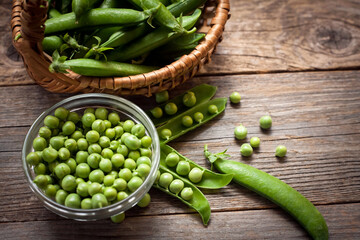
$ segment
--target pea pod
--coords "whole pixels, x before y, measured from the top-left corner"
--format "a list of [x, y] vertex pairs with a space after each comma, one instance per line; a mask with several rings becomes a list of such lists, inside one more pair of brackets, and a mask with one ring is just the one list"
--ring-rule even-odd
[[[148, 34], [142, 38], [122, 47], [117, 48], [106, 56], [110, 60], [120, 61], [121, 62], [130, 60], [149, 52], [154, 49], [163, 45], [172, 40], [182, 35], [172, 31], [165, 27], [159, 27], [159, 28]], [[187, 30], [191, 29], [195, 24], [199, 18], [201, 14], [201, 10], [197, 9], [191, 16], [187, 16], [183, 17], [183, 27]]]
[[[194, 93], [196, 97], [196, 104], [195, 106], [200, 104], [209, 100], [215, 95], [217, 88], [217, 87], [206, 84], [201, 84], [187, 91], [190, 91]], [[189, 108], [184, 105], [183, 102], [183, 98], [186, 93], [184, 93], [160, 105], [157, 106], [164, 110], [165, 105], [170, 102], [171, 102], [175, 103], [178, 109], [177, 114], [180, 114], [188, 110]], [[150, 111], [147, 111], [148, 116], [150, 117], [153, 122], [155, 126], [159, 126], [165, 123], [170, 120], [174, 116], [165, 115], [165, 114], [160, 118], [154, 118], [151, 113]]]
[[205, 0], [180, 0], [166, 7], [175, 17], [177, 17], [181, 15], [185, 15], [202, 5], [207, 1]]
[[72, 11], [74, 12], [75, 16], [75, 17], [78, 21], [82, 15], [83, 15], [92, 8], [94, 4], [95, 4], [100, 0], [72, 0]]
[[[182, 113], [171, 119], [165, 124], [157, 128], [158, 133], [160, 137], [160, 143], [166, 143], [186, 133], [207, 122], [215, 117], [225, 110], [225, 107], [227, 102], [227, 98], [218, 98], [203, 103], [192, 108], [187, 111]], [[204, 116], [201, 122], [194, 122], [192, 126], [188, 127], [183, 126], [182, 121], [183, 116], [189, 116], [193, 117], [193, 115], [198, 112], [201, 112]], [[165, 129], [169, 129], [172, 134], [168, 137], [166, 139], [162, 138], [162, 134], [161, 132]], [[217, 108], [217, 113], [212, 114], [208, 112], [208, 106], [215, 105]]]
[[51, 8], [48, 13], [49, 17], [52, 18], [58, 17], [62, 15], [57, 9], [53, 8]]
[[160, 161], [160, 165], [173, 171], [174, 172], [176, 172], [176, 167], [170, 167], [166, 165], [165, 160], [166, 156], [170, 153], [176, 153], [180, 158], [180, 160], [184, 160], [190, 164], [191, 169], [195, 167], [201, 169], [203, 173], [201, 181], [197, 183], [192, 183], [196, 186], [200, 188], [209, 189], [218, 189], [223, 187], [227, 185], [231, 182], [233, 175], [231, 174], [221, 174], [213, 172], [207, 169], [202, 167], [184, 156], [179, 153], [174, 149], [167, 145], [161, 145]]
[[54, 33], [72, 30], [86, 27], [106, 25], [119, 25], [126, 26], [135, 25], [146, 20], [151, 16], [156, 13], [157, 9], [151, 9], [143, 11], [138, 11], [130, 9], [125, 9], [99, 8], [90, 10], [82, 16], [76, 24], [75, 13], [71, 12], [63, 15], [59, 17], [46, 20], [45, 25], [45, 33], [46, 35]]
[[159, 6], [159, 9], [157, 13], [154, 17], [156, 21], [160, 26], [164, 26], [171, 30], [176, 32], [178, 33], [182, 33], [186, 31], [181, 25], [179, 22], [167, 8], [158, 0], [149, 0], [145, 1], [141, 0], [128, 0], [132, 3], [138, 7], [144, 10], [154, 8], [158, 6]]
[[277, 204], [291, 215], [306, 229], [313, 239], [328, 239], [328, 228], [326, 222], [321, 214], [312, 203], [297, 191], [282, 181], [260, 170], [245, 164], [227, 159], [230, 156], [224, 153], [227, 151], [215, 154], [210, 153], [205, 145], [204, 150], [204, 154], [217, 170], [223, 173], [230, 173], [234, 174], [233, 181], [253, 191]]
[[193, 190], [193, 195], [192, 199], [188, 200], [188, 201], [182, 198], [177, 194], [172, 193], [169, 189], [162, 188], [158, 183], [154, 183], [153, 186], [154, 187], [172, 196], [177, 198], [190, 207], [196, 210], [200, 215], [202, 219], [204, 225], [208, 225], [207, 224], [210, 218], [211, 212], [210, 206], [207, 199], [206, 198], [200, 190], [190, 182], [187, 180], [181, 177], [175, 173], [167, 169], [160, 165], [159, 168], [160, 173], [170, 173], [173, 177], [175, 179], [179, 179], [183, 181], [184, 183], [184, 187], [189, 187]]
[[193, 34], [184, 35], [155, 50], [154, 49], [155, 55], [165, 55], [169, 53], [172, 53], [183, 50], [192, 49], [199, 44], [197, 43], [204, 38], [206, 34], [200, 33], [191, 33]]

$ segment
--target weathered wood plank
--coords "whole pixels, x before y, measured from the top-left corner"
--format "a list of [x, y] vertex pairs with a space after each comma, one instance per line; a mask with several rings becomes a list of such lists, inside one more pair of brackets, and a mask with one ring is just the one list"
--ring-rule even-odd
[[[293, 0], [249, 1], [245, 2], [232, 0], [231, 5], [231, 18], [227, 23], [222, 42], [218, 45], [216, 53], [212, 58], [212, 62], [204, 67], [200, 74], [222, 74], [258, 72], [297, 71], [306, 70], [329, 69], [348, 69], [360, 67], [360, 41], [360, 1], [345, 0], [340, 3], [336, 0], [309, 1]], [[11, 85], [32, 84], [33, 82], [28, 76], [22, 63], [11, 44], [11, 34], [9, 25], [10, 17], [11, 1], [3, 0], [0, 7], [0, 40], [3, 44], [0, 47], [0, 86]]]
[[[116, 225], [107, 220], [92, 222], [75, 222], [71, 220], [58, 219], [55, 221], [41, 221], [1, 223], [0, 233], [4, 239], [42, 239], [97, 238], [101, 239], [110, 238], [143, 239], [310, 239], [307, 234], [294, 220], [279, 209], [272, 210], [241, 211], [227, 212], [218, 212], [212, 214], [212, 218], [208, 227], [204, 227], [194, 215], [187, 214], [141, 217], [133, 216], [127, 217], [123, 223]], [[358, 239], [360, 236], [359, 222], [360, 216], [360, 204], [346, 204], [342, 205], [319, 206], [319, 209], [323, 214], [328, 223], [330, 235], [330, 239]]]

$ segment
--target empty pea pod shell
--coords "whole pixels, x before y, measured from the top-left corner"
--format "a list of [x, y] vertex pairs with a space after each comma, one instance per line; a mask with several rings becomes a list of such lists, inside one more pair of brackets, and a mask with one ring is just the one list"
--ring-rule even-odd
[[[160, 143], [166, 143], [177, 138], [178, 137], [198, 127], [212, 119], [218, 115], [225, 110], [226, 105], [227, 101], [227, 98], [218, 98], [208, 101], [207, 101], [188, 110], [178, 115], [171, 119], [165, 124], [156, 128], [160, 136], [163, 129], [168, 129], [173, 133], [170, 137], [166, 139], [160, 139]], [[187, 115], [192, 117], [197, 112], [201, 112], [204, 117], [202, 121], [198, 123], [194, 121], [193, 125], [189, 127], [185, 127], [182, 123], [182, 118]], [[212, 114], [208, 112], [208, 105], [215, 105], [218, 109], [217, 113]]]
[[196, 186], [200, 188], [207, 189], [218, 189], [223, 187], [227, 185], [232, 181], [233, 175], [231, 174], [221, 174], [213, 172], [207, 169], [200, 166], [194, 162], [179, 153], [174, 149], [167, 145], [161, 145], [160, 161], [160, 165], [171, 170], [175, 173], [176, 165], [175, 167], [171, 167], [167, 166], [165, 162], [166, 156], [170, 153], [175, 153], [179, 156], [180, 160], [187, 161], [190, 165], [191, 169], [195, 167], [200, 168], [203, 172], [203, 173], [201, 181], [197, 183], [192, 183]]
[[177, 198], [190, 207], [196, 210], [200, 215], [202, 219], [204, 225], [208, 225], [207, 224], [210, 218], [211, 212], [210, 206], [208, 201], [201, 191], [194, 185], [189, 181], [188, 180], [181, 177], [175, 173], [168, 169], [160, 165], [159, 168], [160, 173], [170, 173], [173, 177], [175, 179], [179, 179], [183, 181], [184, 183], [184, 188], [186, 187], [190, 187], [193, 191], [193, 195], [192, 199], [188, 200], [189, 201], [185, 200], [178, 195], [180, 194], [175, 194], [169, 191], [169, 189], [166, 189], [154, 183], [153, 186], [154, 187], [172, 196]]
[[[188, 92], [192, 92], [194, 93], [196, 98], [196, 102], [195, 106], [200, 104], [209, 100], [215, 95], [217, 88], [217, 87], [211, 85], [205, 84], [201, 84], [187, 91]], [[179, 95], [160, 105], [157, 106], [163, 109], [164, 109], [165, 105], [170, 102], [175, 103], [178, 108], [177, 115], [189, 110], [189, 108], [184, 105], [183, 102], [183, 97], [186, 93], [186, 92], [180, 95]], [[160, 118], [154, 118], [149, 110], [147, 113], [151, 118], [155, 126], [160, 126], [160, 125], [165, 123], [174, 117], [175, 116], [170, 116], [165, 114]]]

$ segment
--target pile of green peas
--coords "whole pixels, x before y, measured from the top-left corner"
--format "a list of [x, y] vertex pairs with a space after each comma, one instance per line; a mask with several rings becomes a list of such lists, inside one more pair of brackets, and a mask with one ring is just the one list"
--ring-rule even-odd
[[[116, 112], [110, 112], [105, 107], [89, 108], [85, 109], [82, 116], [76, 112], [72, 112], [62, 107], [55, 109], [54, 115], [45, 116], [44, 125], [39, 130], [38, 135], [33, 141], [33, 151], [26, 156], [26, 161], [32, 168], [36, 176], [33, 181], [48, 197], [53, 199], [58, 203], [71, 208], [84, 209], [93, 209], [107, 206], [124, 199], [141, 186], [151, 170], [152, 140], [147, 134], [144, 126], [131, 120], [120, 121], [120, 115]], [[146, 207], [150, 202], [150, 195], [147, 193], [137, 206]]]
[[170, 153], [165, 157], [165, 162], [168, 167], [171, 167], [175, 168], [176, 173], [180, 175], [180, 176], [187, 177], [190, 181], [194, 183], [198, 183], [202, 180], [203, 172], [200, 168], [196, 167], [191, 168], [189, 162], [180, 159], [179, 155], [175, 153]]

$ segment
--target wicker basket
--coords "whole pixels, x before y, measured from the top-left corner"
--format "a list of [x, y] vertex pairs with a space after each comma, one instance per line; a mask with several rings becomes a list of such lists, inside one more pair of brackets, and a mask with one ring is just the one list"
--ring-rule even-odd
[[230, 7], [229, 0], [208, 0], [205, 6], [202, 16], [202, 26], [201, 30], [207, 32], [205, 39], [189, 54], [182, 57], [178, 60], [160, 69], [148, 73], [125, 77], [108, 77], [104, 78], [83, 76], [72, 72], [65, 74], [49, 72], [48, 68], [52, 58], [43, 53], [41, 43], [44, 36], [44, 23], [46, 19], [47, 8], [42, 6], [47, 6], [47, 1], [43, 0], [13, 0], [12, 16], [11, 20], [12, 34], [13, 39], [18, 38], [13, 44], [22, 57], [28, 73], [35, 82], [50, 92], [63, 93], [90, 92], [101, 92], [119, 95], [141, 95], [150, 96], [154, 93], [165, 90], [171, 89], [193, 77], [205, 63], [209, 62], [210, 58], [222, 36], [225, 24], [229, 17], [229, 13]]

